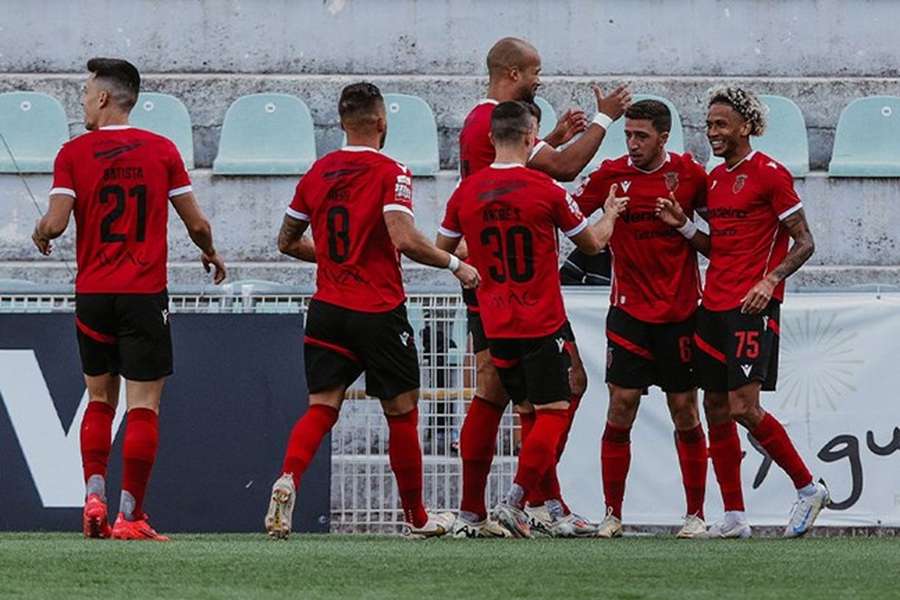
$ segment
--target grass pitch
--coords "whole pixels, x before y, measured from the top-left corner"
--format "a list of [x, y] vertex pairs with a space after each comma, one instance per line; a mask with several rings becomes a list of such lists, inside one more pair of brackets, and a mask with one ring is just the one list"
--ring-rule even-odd
[[818, 538], [802, 540], [684, 541], [667, 538], [628, 538], [617, 540], [443, 540], [409, 541], [393, 537], [298, 535], [286, 542], [273, 542], [260, 535], [176, 535], [170, 544], [84, 540], [73, 534], [0, 534], [0, 598], [121, 598], [135, 600], [147, 598], [279, 598], [453, 599], [580, 598], [775, 599], [900, 598], [900, 540], [893, 538]]

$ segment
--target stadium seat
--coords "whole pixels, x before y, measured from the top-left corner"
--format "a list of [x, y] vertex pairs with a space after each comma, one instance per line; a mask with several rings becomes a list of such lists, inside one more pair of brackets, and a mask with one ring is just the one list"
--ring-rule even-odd
[[383, 151], [387, 155], [408, 167], [414, 176], [433, 176], [439, 171], [439, 161], [437, 127], [432, 109], [421, 97], [403, 94], [389, 93], [384, 95], [388, 121], [388, 132]]
[[309, 110], [305, 103], [295, 96], [284, 94], [254, 94], [239, 98], [228, 108], [223, 122], [218, 152], [213, 164], [213, 173], [220, 175], [298, 175], [306, 172], [316, 158], [314, 127]]
[[[760, 95], [760, 100], [765, 103], [769, 110], [767, 117], [768, 123], [765, 134], [761, 137], [752, 139], [752, 146], [781, 162], [791, 173], [794, 177], [804, 177], [809, 174], [809, 155], [808, 140], [805, 120], [798, 106], [791, 100], [782, 96], [768, 95]], [[706, 170], [710, 170], [722, 162], [720, 158], [710, 155]]]
[[136, 127], [154, 132], [164, 136], [173, 141], [181, 154], [187, 168], [194, 169], [194, 157], [191, 119], [185, 105], [177, 98], [168, 94], [154, 93], [141, 93], [130, 117], [130, 123]]
[[855, 100], [845, 107], [840, 116], [835, 134], [832, 157], [829, 167], [829, 177], [900, 177], [900, 98], [891, 96], [873, 96]]
[[52, 173], [54, 159], [62, 144], [69, 140], [68, 122], [64, 109], [58, 100], [46, 94], [33, 92], [10, 92], [0, 94], [0, 131], [7, 144], [0, 143], [0, 173]]
[[[611, 125], [598, 151], [581, 174], [586, 175], [598, 167], [604, 160], [619, 157], [627, 153], [624, 129], [624, 116]], [[684, 137], [681, 119], [679, 112], [671, 101], [663, 97], [647, 94], [634, 94], [632, 102], [649, 99], [661, 101], [667, 105], [672, 115], [672, 125], [668, 142], [666, 146], [669, 151], [680, 153], [684, 153]]]
[[539, 137], [542, 138], [546, 137], [554, 128], [557, 122], [558, 117], [555, 110], [549, 102], [542, 97], [535, 97], [535, 103], [541, 108], [541, 121], [539, 131]]

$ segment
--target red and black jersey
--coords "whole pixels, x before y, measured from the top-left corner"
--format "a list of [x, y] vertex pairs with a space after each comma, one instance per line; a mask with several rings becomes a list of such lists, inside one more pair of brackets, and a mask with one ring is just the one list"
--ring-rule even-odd
[[[495, 150], [489, 136], [491, 129], [491, 117], [494, 109], [499, 102], [492, 99], [485, 99], [478, 103], [470, 112], [466, 118], [459, 137], [460, 161], [460, 175], [463, 180], [494, 163]], [[531, 157], [535, 156], [546, 143], [536, 138]]]
[[55, 159], [52, 193], [73, 196], [76, 227], [76, 249], [78, 270], [75, 287], [77, 293], [159, 293], [167, 287], [167, 231], [169, 198], [191, 191], [191, 184], [183, 160], [173, 142], [158, 134], [128, 126], [108, 126], [82, 135], [64, 144]]
[[689, 154], [668, 153], [665, 162], [658, 168], [650, 172], [641, 170], [634, 166], [627, 155], [614, 160], [606, 160], [584, 180], [573, 197], [586, 216], [602, 208], [612, 184], [618, 184], [617, 195], [631, 198], [627, 208], [617, 221], [609, 246], [612, 258], [612, 282], [610, 303], [637, 319], [649, 323], [671, 323], [684, 321], [696, 311], [700, 298], [700, 281], [696, 252], [682, 235], [655, 216], [657, 197], [667, 198], [671, 192], [690, 219], [697, 207], [705, 204], [706, 172]]
[[[782, 221], [802, 208], [802, 204], [794, 189], [792, 176], [786, 168], [764, 153], [754, 151], [738, 164], [730, 168], [723, 164], [716, 167], [708, 176], [707, 213], [711, 237], [710, 263], [707, 272], [702, 304], [709, 310], [724, 311], [739, 307], [750, 289], [783, 261], [788, 251], [789, 233]], [[784, 296], [784, 280], [775, 289], [772, 297], [780, 302]]]
[[300, 180], [287, 212], [293, 218], [310, 222], [315, 243], [317, 264], [317, 287], [314, 298], [342, 307], [363, 312], [383, 312], [392, 310], [405, 300], [400, 267], [400, 255], [389, 236], [383, 213], [399, 210], [412, 216], [412, 175], [406, 167], [373, 148], [348, 146], [320, 158]]
[[558, 250], [557, 227], [570, 237], [578, 234], [587, 226], [587, 222], [565, 190], [546, 174], [517, 165], [494, 164], [462, 181], [449, 200], [440, 233], [449, 237], [465, 236], [468, 245], [469, 262], [479, 270], [482, 280], [477, 292], [485, 334], [489, 339], [534, 338], [550, 335], [559, 329], [566, 320], [558, 273]]

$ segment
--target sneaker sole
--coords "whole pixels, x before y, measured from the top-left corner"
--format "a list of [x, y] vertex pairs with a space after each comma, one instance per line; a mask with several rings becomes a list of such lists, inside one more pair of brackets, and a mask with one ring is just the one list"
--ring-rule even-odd
[[273, 491], [270, 504], [269, 513], [266, 518], [266, 528], [269, 537], [273, 539], [287, 539], [290, 533], [290, 524], [285, 522], [283, 515], [287, 508], [290, 500], [291, 493], [281, 489]]
[[87, 518], [84, 524], [84, 537], [90, 539], [105, 539], [111, 536], [108, 531], [104, 534], [105, 519], [95, 516], [93, 517], [87, 517]]

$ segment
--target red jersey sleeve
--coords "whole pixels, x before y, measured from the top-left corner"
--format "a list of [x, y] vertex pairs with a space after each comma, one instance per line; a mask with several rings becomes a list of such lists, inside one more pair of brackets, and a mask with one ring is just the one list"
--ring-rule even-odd
[[586, 176], [573, 195], [573, 199], [582, 213], [589, 216], [598, 210], [602, 210], [606, 198], [609, 192], [610, 184], [602, 165]]
[[552, 207], [553, 207], [553, 216], [556, 226], [568, 237], [572, 237], [579, 234], [588, 226], [588, 222], [582, 213], [574, 200], [568, 193], [561, 189], [559, 194], [554, 196]]
[[388, 212], [397, 211], [406, 213], [414, 217], [412, 201], [412, 175], [408, 168], [398, 163], [395, 163], [388, 168], [388, 174], [385, 184], [386, 189], [383, 198], [383, 212]]
[[192, 191], [191, 181], [180, 153], [174, 143], [169, 143], [169, 150], [168, 173], [168, 197], [172, 198]]
[[708, 179], [706, 169], [698, 162], [691, 157], [690, 163], [693, 174], [698, 180], [697, 189], [693, 201], [693, 211], [705, 218], [707, 211], [707, 191]]
[[793, 178], [787, 169], [775, 162], [764, 168], [771, 169], [771, 181], [770, 200], [774, 212], [778, 215], [778, 219], [782, 221], [802, 208], [802, 203], [794, 188]]
[[459, 218], [459, 208], [461, 201], [461, 195], [459, 191], [459, 185], [451, 196], [447, 204], [444, 217], [439, 229], [439, 233], [445, 237], [456, 238], [462, 237], [462, 230]]
[[304, 183], [307, 179], [308, 175], [302, 177], [297, 184], [293, 198], [286, 211], [286, 215], [295, 219], [309, 222], [311, 211], [305, 198]]
[[68, 148], [68, 145], [64, 145], [60, 150], [56, 157], [54, 164], [52, 188], [49, 193], [51, 195], [67, 195], [76, 198], [75, 183], [73, 172], [73, 167]]

